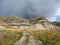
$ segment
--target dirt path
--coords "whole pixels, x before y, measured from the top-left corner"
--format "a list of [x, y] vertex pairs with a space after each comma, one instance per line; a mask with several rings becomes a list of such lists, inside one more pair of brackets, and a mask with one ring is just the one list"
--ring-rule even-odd
[[40, 40], [36, 39], [34, 38], [36, 37], [34, 37], [28, 33], [29, 32], [24, 31], [22, 36], [21, 39], [19, 39], [16, 43], [15, 41], [14, 45], [43, 45], [43, 44]]

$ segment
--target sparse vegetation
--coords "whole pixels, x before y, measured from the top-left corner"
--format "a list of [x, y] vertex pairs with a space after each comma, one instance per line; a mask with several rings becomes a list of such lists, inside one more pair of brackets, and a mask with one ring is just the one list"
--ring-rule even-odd
[[[58, 26], [60, 24], [60, 21], [59, 24], [58, 23], [54, 23], [54, 22], [53, 23], [48, 21], [47, 19], [45, 19], [44, 17], [39, 17], [33, 19], [30, 21], [26, 19], [23, 19], [15, 16], [12, 16], [4, 19], [1, 16], [1, 19], [0, 19], [0, 45], [14, 45], [19, 39], [22, 38], [24, 35], [22, 35], [23, 31], [27, 31], [28, 33], [32, 35], [29, 35], [29, 37], [27, 36], [27, 40], [25, 41], [25, 45], [27, 45], [27, 43], [28, 43], [29, 39], [30, 36], [31, 36], [38, 39], [37, 39], [30, 38], [33, 39], [31, 42], [34, 42], [35, 41], [36, 43], [35, 45], [38, 45], [37, 42], [39, 42], [39, 40], [42, 41], [44, 45], [60, 45], [60, 26]], [[22, 23], [25, 24], [25, 25], [21, 25]], [[43, 30], [42, 30], [42, 27], [43, 27]], [[37, 26], [36, 24], [38, 24]], [[56, 24], [58, 24], [57, 26]], [[21, 41], [19, 43], [21, 43]], [[28, 24], [26, 25], [26, 24]], [[41, 24], [39, 25], [39, 24]], [[57, 29], [59, 29], [57, 30]], [[24, 43], [22, 42], [22, 43]], [[23, 38], [24, 39], [24, 38]], [[40, 44], [40, 43], [39, 43]], [[31, 45], [31, 44], [30, 45]], [[33, 44], [32, 45], [33, 45]]]
[[39, 38], [39, 40], [41, 40], [44, 44], [45, 45], [60, 45], [59, 41], [60, 43], [60, 31], [58, 30], [44, 30], [46, 31], [42, 30], [44, 31], [40, 30], [42, 31], [36, 31], [34, 32], [33, 30], [32, 35], [33, 35]]
[[13, 32], [9, 30], [8, 31], [0, 30], [0, 45], [13, 45], [13, 43], [19, 39], [20, 39], [20, 38], [22, 34], [21, 32]]
[[[29, 31], [27, 30], [30, 34], [36, 37], [38, 37], [38, 39], [42, 41], [44, 44], [45, 45], [60, 45], [60, 31], [58, 30], [45, 30], [41, 31], [43, 30], [39, 31]], [[22, 34], [23, 31], [18, 31], [20, 32], [16, 31], [14, 32], [9, 30], [5, 31], [7, 30], [0, 30], [0, 45], [13, 45], [15, 42], [21, 38]]]

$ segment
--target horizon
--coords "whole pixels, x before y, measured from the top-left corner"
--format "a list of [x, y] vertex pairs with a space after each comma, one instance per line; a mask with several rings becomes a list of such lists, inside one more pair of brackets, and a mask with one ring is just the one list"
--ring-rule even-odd
[[60, 0], [0, 0], [0, 16], [2, 16], [7, 17], [12, 15], [20, 17], [25, 18], [31, 19], [38, 16], [42, 16], [47, 18], [50, 22], [55, 22], [53, 21], [60, 22]]
[[[18, 16], [12, 15], [10, 16], [5, 17], [7, 16], [0, 16], [1, 17], [6, 18], [10, 17], [14, 17], [14, 16], [19, 18], [23, 18]], [[27, 19], [30, 20], [31, 20], [35, 18], [39, 18], [37, 17], [35, 17], [31, 19]], [[60, 23], [59, 21], [52, 21], [55, 22], [59, 22]], [[22, 19], [26, 19], [28, 18], [24, 18]], [[50, 22], [47, 18], [46, 19]], [[38, 16], [41, 17], [43, 16]], [[44, 16], [43, 18], [45, 18]]]

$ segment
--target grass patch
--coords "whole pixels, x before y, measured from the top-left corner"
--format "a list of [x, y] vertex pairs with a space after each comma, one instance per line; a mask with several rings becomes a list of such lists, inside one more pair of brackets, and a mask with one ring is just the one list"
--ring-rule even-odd
[[[29, 33], [35, 37], [36, 37], [44, 43], [44, 45], [60, 45], [60, 31], [58, 30], [51, 30], [41, 31], [43, 30], [37, 31], [30, 31], [28, 30]], [[5, 31], [7, 30], [0, 30], [0, 45], [12, 45], [18, 40], [22, 37], [22, 33], [23, 31], [22, 32], [18, 31], [20, 32], [15, 31], [15, 32], [9, 30]], [[28, 36], [26, 41], [27, 42], [28, 40]], [[26, 44], [27, 44], [28, 43], [26, 43]]]
[[7, 31], [0, 31], [0, 45], [13, 45], [13, 43], [20, 39], [22, 34], [21, 32], [13, 32], [9, 30]]

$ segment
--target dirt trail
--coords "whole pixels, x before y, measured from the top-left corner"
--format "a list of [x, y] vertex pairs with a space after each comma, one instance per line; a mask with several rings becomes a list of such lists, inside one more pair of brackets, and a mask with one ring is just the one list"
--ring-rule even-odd
[[34, 38], [36, 37], [34, 37], [28, 33], [29, 32], [24, 31], [22, 36], [21, 39], [19, 39], [16, 43], [15, 41], [14, 45], [43, 45], [43, 44], [40, 40], [36, 39]]

